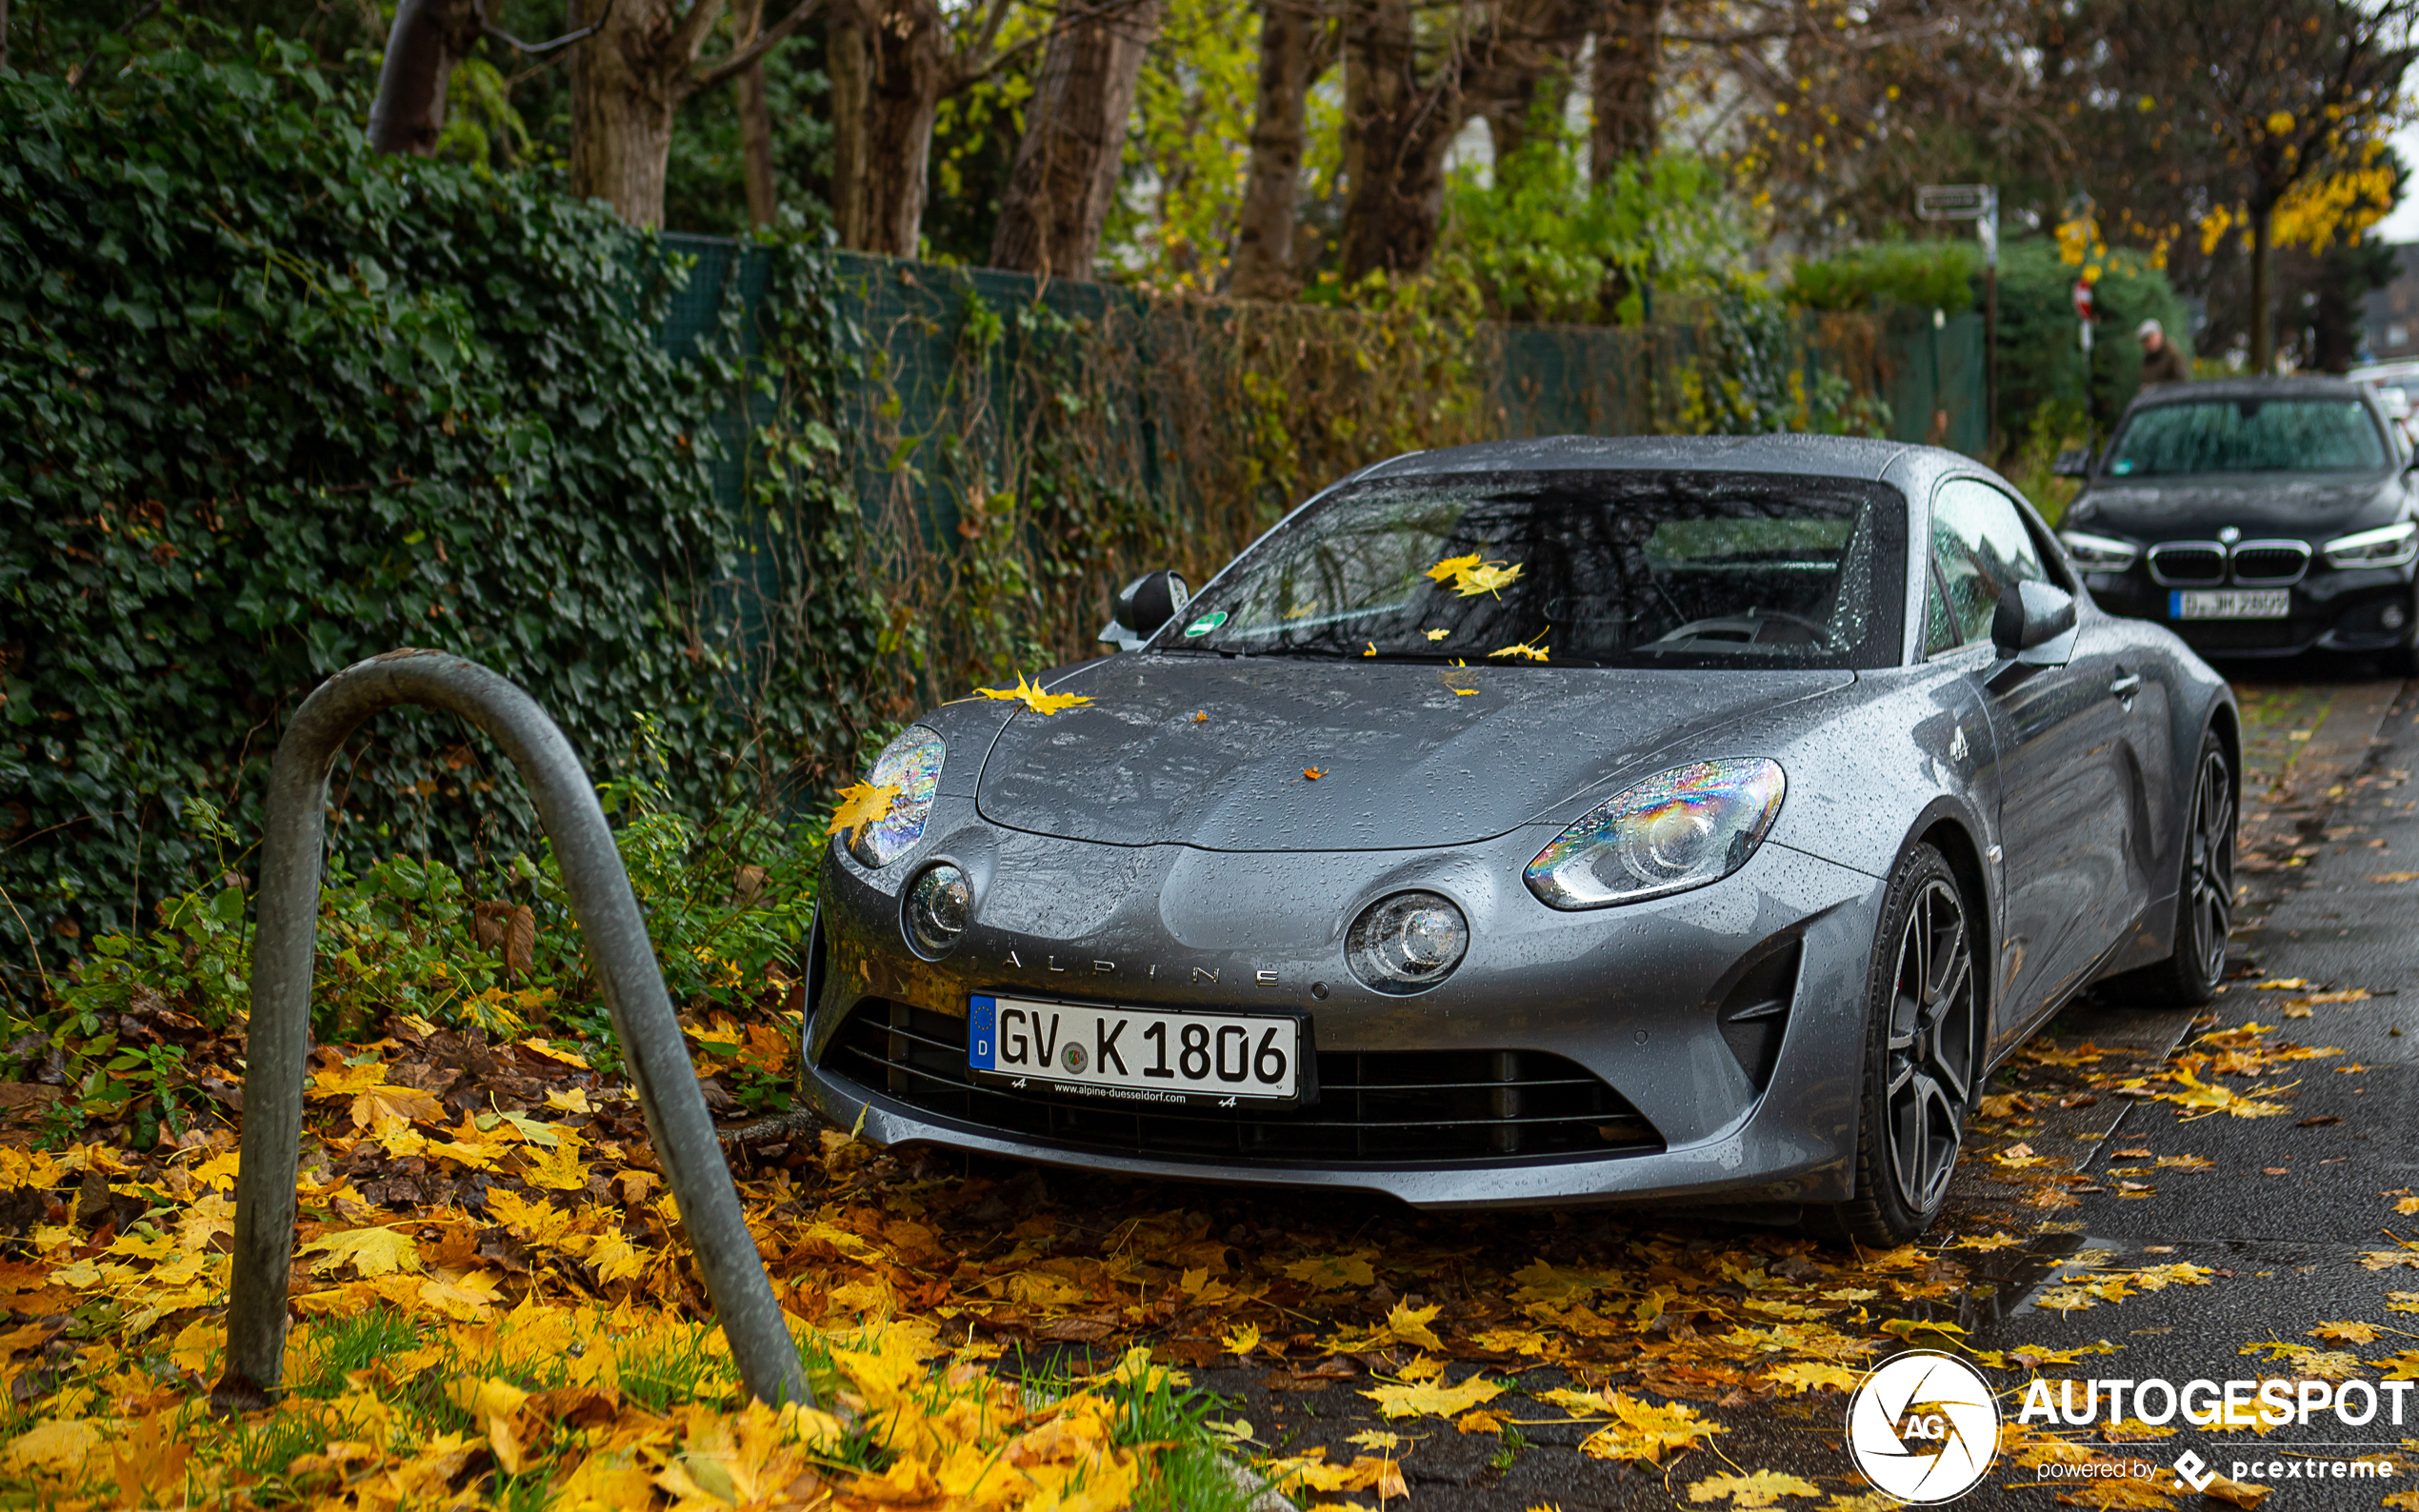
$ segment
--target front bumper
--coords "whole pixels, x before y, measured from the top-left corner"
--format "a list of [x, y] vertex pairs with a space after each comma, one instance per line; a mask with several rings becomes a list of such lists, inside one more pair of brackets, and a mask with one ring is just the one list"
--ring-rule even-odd
[[2289, 587], [2290, 612], [2280, 619], [2183, 620], [2172, 613], [2172, 597], [2180, 586], [2154, 583], [2141, 564], [2123, 573], [2089, 572], [2083, 578], [2096, 604], [2109, 613], [2161, 623], [2204, 657], [2284, 657], [2310, 650], [2375, 652], [2411, 644], [2414, 567], [2338, 569], [2318, 564]]
[[[1220, 854], [1179, 846], [1108, 846], [1008, 831], [977, 819], [970, 799], [943, 798], [922, 846], [876, 873], [835, 849], [824, 869], [815, 1005], [803, 1029], [806, 1094], [826, 1115], [883, 1144], [932, 1144], [1136, 1176], [1383, 1192], [1428, 1208], [1670, 1201], [1807, 1203], [1848, 1197], [1863, 1070], [1865, 993], [1882, 881], [1769, 842], [1737, 875], [1697, 891], [1611, 909], [1557, 913], [1529, 895], [1518, 873], [1553, 833], [1530, 827], [1477, 846], [1425, 851]], [[979, 991], [1154, 1008], [1300, 1012], [1307, 1019], [1324, 1086], [1317, 1104], [1288, 1115], [1190, 1109], [1179, 1116], [1047, 1094], [972, 1087], [962, 1072], [967, 1000]], [[1471, 923], [1471, 952], [1448, 981], [1411, 999], [1362, 987], [1344, 963], [1343, 931], [1368, 903], [1414, 886], [1450, 895]], [[974, 924], [948, 959], [928, 963], [905, 947], [897, 895], [924, 865], [946, 858], [965, 868], [975, 885]]]

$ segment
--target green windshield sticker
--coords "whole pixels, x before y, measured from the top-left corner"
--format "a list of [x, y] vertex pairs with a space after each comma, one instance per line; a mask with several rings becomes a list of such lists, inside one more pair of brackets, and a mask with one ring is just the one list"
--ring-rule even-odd
[[1229, 618], [1226, 611], [1217, 611], [1202, 617], [1189, 626], [1184, 633], [1189, 637], [1195, 637], [1207, 634], [1223, 625]]

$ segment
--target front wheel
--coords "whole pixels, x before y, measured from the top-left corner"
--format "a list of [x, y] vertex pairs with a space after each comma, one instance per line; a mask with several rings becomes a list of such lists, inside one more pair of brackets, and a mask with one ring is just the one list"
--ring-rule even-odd
[[1983, 1009], [1975, 963], [1975, 932], [1957, 878], [1935, 848], [1919, 844], [1891, 877], [1869, 972], [1865, 1075], [1854, 1171], [1855, 1198], [1809, 1214], [1809, 1224], [1829, 1237], [1870, 1246], [1896, 1247], [1917, 1239], [1936, 1219], [1949, 1187], [1980, 1074]]

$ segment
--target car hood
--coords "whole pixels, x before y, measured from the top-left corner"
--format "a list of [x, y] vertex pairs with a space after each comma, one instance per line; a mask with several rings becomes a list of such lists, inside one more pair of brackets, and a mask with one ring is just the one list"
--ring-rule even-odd
[[2395, 518], [2403, 491], [2395, 474], [2271, 474], [2190, 475], [2135, 483], [2098, 482], [2069, 509], [2064, 523], [2078, 527], [2109, 530], [2149, 541], [2209, 537], [2229, 525], [2251, 536], [2290, 536], [2315, 540]]
[[1482, 841], [1537, 818], [1565, 819], [1572, 799], [1667, 746], [1676, 760], [1759, 754], [1722, 746], [1723, 729], [1759, 712], [1852, 683], [1850, 671], [1636, 670], [1325, 661], [1271, 657], [1221, 659], [1137, 653], [1090, 663], [1050, 686], [1093, 701], [1046, 717], [1019, 709], [990, 749], [977, 786], [978, 810], [989, 822], [1031, 832], [1115, 845], [1186, 844], [1227, 852], [1432, 847]]

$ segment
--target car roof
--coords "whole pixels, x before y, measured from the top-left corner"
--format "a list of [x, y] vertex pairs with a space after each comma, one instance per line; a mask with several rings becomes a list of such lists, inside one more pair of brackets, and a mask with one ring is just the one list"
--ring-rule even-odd
[[1375, 465], [1355, 475], [1355, 480], [1499, 470], [1712, 470], [1879, 480], [1895, 464], [1919, 459], [1970, 466], [1970, 460], [1934, 448], [1859, 437], [1779, 433], [1750, 436], [1558, 436], [1490, 442], [1405, 454]]
[[2369, 386], [2342, 376], [2294, 376], [2232, 378], [2163, 385], [2144, 391], [2134, 399], [2132, 408], [2149, 408], [2160, 405], [2240, 398], [2308, 397], [2363, 398], [2369, 393]]

